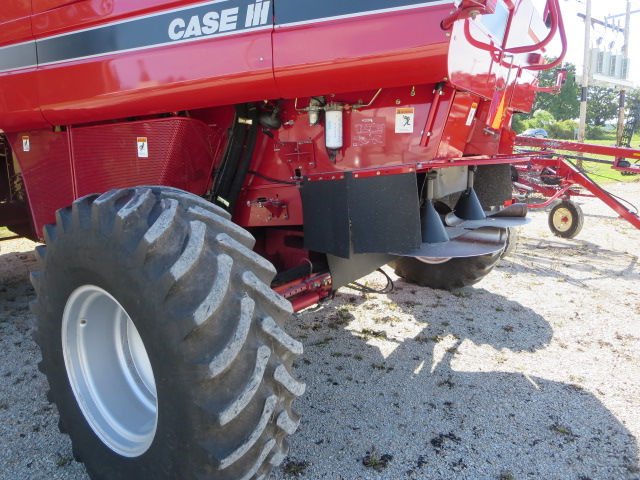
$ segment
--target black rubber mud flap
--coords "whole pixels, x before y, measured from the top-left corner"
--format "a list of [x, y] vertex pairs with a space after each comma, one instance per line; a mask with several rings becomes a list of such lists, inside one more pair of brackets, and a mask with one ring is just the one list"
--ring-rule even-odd
[[353, 250], [355, 254], [371, 253], [408, 252], [418, 249], [422, 242], [416, 173], [409, 174], [387, 175], [350, 179], [348, 188], [349, 210]]
[[343, 179], [313, 180], [305, 179], [301, 192], [304, 220], [305, 248], [343, 258], [350, 258], [351, 253], [360, 254], [370, 253], [407, 252], [417, 250], [421, 244], [420, 220], [416, 173], [358, 177], [346, 172]]
[[308, 181], [306, 178], [300, 191], [302, 200], [304, 223], [304, 247], [310, 250], [334, 255], [344, 258], [348, 258], [350, 249], [350, 236], [348, 202], [348, 185], [346, 178], [323, 181]]

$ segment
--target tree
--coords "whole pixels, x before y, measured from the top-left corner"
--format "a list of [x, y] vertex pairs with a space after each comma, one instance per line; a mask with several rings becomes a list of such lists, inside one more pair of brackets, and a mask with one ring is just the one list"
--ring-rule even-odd
[[627, 90], [626, 99], [626, 104], [627, 110], [633, 106], [636, 102], [640, 102], [640, 88], [634, 88], [636, 89]]
[[587, 123], [592, 126], [604, 126], [607, 121], [617, 118], [619, 107], [619, 94], [615, 89], [596, 86], [590, 86], [588, 90], [587, 119]]
[[625, 129], [628, 128], [629, 121], [632, 121], [631, 117], [635, 118], [636, 122], [633, 128], [632, 136], [637, 132], [640, 127], [640, 88], [636, 88], [627, 91], [625, 103], [626, 108], [625, 117]]
[[533, 115], [533, 119], [529, 121], [529, 128], [539, 128], [548, 129], [552, 124], [556, 123], [556, 119], [554, 117], [550, 112], [540, 109], [535, 111]]
[[537, 110], [533, 113], [532, 118], [524, 118], [519, 113], [513, 116], [511, 127], [515, 132], [520, 133], [527, 129], [534, 128], [539, 128], [548, 129], [557, 122], [555, 118], [548, 112], [544, 110]]
[[[550, 113], [556, 120], [560, 121], [572, 119], [579, 117], [580, 103], [580, 89], [575, 80], [576, 69], [574, 64], [567, 63], [565, 66], [567, 70], [566, 83], [561, 87], [561, 91], [557, 94], [546, 93], [542, 92], [537, 94], [532, 112], [539, 110], [544, 110]], [[538, 77], [540, 86], [551, 86], [555, 84], [556, 76], [556, 69], [540, 71]], [[552, 62], [552, 59], [547, 60]], [[534, 116], [531, 113], [530, 117]]]

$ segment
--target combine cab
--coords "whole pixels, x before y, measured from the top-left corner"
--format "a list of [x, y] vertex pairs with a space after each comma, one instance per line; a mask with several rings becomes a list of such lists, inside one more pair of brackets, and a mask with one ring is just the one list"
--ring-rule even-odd
[[510, 163], [528, 160], [513, 153], [512, 113], [530, 110], [538, 86], [536, 74], [561, 62], [546, 63], [541, 53], [557, 33], [567, 46], [557, 0], [550, 0], [541, 16], [529, 0], [361, 0], [339, 1], [283, 0], [173, 1], [21, 0], [5, 5], [0, 13], [0, 127], [4, 132], [0, 146], [0, 224], [16, 224], [47, 245], [37, 248], [40, 271], [32, 274], [42, 366], [75, 452], [94, 479], [139, 478], [261, 479], [288, 454], [286, 436], [295, 432], [299, 420], [290, 405], [306, 389], [291, 370], [303, 346], [281, 329], [286, 316], [329, 298], [335, 290], [390, 262], [406, 280], [441, 289], [475, 284], [497, 263], [511, 227], [526, 223], [526, 208], [511, 202]]

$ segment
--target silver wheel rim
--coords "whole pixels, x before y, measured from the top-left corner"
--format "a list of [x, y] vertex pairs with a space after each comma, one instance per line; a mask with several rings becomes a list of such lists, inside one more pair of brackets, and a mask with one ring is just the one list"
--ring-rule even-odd
[[62, 319], [62, 345], [66, 369], [74, 395], [83, 414], [97, 436], [110, 448], [117, 453], [127, 457], [138, 457], [150, 447], [156, 432], [158, 416], [156, 385], [150, 361], [143, 342], [132, 320], [117, 300], [104, 290], [94, 285], [84, 285], [73, 292], [67, 301]]
[[565, 232], [569, 230], [572, 224], [572, 214], [568, 209], [564, 208], [559, 208], [554, 212], [552, 221], [554, 226], [557, 230], [561, 232]]

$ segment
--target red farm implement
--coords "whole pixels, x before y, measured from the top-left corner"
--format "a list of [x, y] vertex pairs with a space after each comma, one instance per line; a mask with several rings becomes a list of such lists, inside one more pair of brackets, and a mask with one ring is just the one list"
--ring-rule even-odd
[[[613, 170], [629, 174], [640, 174], [640, 166], [636, 164], [640, 156], [640, 150], [625, 148], [605, 146], [518, 136], [515, 144], [522, 147], [538, 147], [535, 152], [528, 151], [524, 154], [530, 157], [526, 162], [515, 164], [512, 168], [512, 177], [517, 198], [526, 202], [529, 208], [544, 208], [561, 199], [551, 210], [549, 216], [549, 227], [555, 235], [566, 238], [573, 238], [580, 232], [583, 222], [583, 214], [579, 206], [571, 201], [571, 197], [595, 197], [603, 202], [636, 228], [640, 229], [640, 219], [637, 209], [624, 200], [612, 195], [594, 181], [579, 165], [585, 161], [609, 164]], [[527, 200], [533, 193], [546, 197], [546, 201], [534, 203]], [[613, 160], [589, 157], [589, 155], [610, 156]]]

